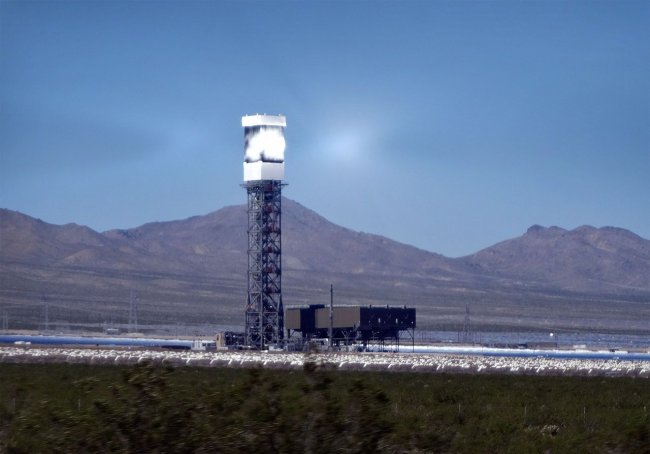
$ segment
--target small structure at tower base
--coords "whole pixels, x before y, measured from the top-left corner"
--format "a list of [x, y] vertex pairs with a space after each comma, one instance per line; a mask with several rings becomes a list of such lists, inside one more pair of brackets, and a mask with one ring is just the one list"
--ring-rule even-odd
[[[416, 325], [416, 312], [415, 308], [383, 306], [341, 306], [333, 306], [331, 323], [332, 329], [332, 346], [360, 344], [365, 350], [374, 344], [383, 350], [387, 343], [394, 343], [399, 347], [401, 332], [406, 332], [410, 341], [414, 341], [414, 332]], [[290, 340], [295, 334], [300, 334], [302, 344], [306, 345], [312, 340], [328, 338], [330, 326], [330, 308], [324, 305], [288, 306], [285, 312], [285, 324]]]

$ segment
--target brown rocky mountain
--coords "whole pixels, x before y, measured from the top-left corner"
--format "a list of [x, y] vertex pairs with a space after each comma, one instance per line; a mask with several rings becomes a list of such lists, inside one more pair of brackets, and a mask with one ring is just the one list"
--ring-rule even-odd
[[[285, 271], [303, 271], [354, 274], [403, 275], [426, 277], [437, 275], [448, 275], [461, 268], [461, 264], [447, 258], [396, 242], [380, 236], [356, 232], [333, 224], [314, 212], [289, 199], [283, 199], [283, 267]], [[199, 216], [180, 221], [146, 224], [135, 229], [106, 231], [104, 237], [119, 243], [126, 243], [155, 257], [164, 259], [163, 263], [173, 262], [182, 265], [183, 269], [206, 274], [229, 274], [238, 277], [245, 273], [246, 255], [246, 218], [245, 205], [227, 207], [205, 216]], [[151, 263], [154, 268], [163, 269], [162, 263]]]
[[[572, 329], [586, 329], [603, 318], [603, 309], [616, 304], [617, 315], [606, 324], [611, 329], [643, 329], [639, 314], [650, 319], [650, 242], [622, 229], [582, 227], [571, 231], [555, 228], [532, 227], [524, 236], [503, 242], [465, 258], [451, 259], [375, 235], [353, 231], [333, 224], [292, 200], [283, 199], [283, 277], [285, 304], [327, 302], [329, 283], [335, 283], [336, 303], [387, 304], [407, 304], [417, 306], [419, 326], [445, 328], [459, 326], [466, 303], [472, 307], [473, 317], [479, 325], [518, 328], [557, 326], [558, 320]], [[241, 325], [246, 269], [246, 208], [242, 204], [180, 221], [150, 223], [136, 228], [99, 233], [75, 224], [55, 226], [11, 210], [0, 210], [0, 310], [9, 313], [14, 325], [41, 326], [46, 304], [50, 322], [62, 327], [93, 326], [108, 321], [122, 324], [127, 316], [130, 292], [138, 294], [141, 323], [162, 327], [177, 323]], [[572, 317], [566, 317], [566, 306], [572, 307]]]
[[590, 226], [582, 226], [570, 231], [557, 227], [545, 228], [537, 225], [529, 228], [523, 236], [502, 242], [465, 258], [464, 261], [475, 267], [476, 272], [535, 283], [549, 287], [596, 293], [606, 292], [611, 293], [646, 292], [650, 291], [650, 242], [626, 230], [612, 227], [595, 228]]
[[[30, 263], [56, 264], [63, 260], [74, 261], [74, 255], [85, 256], [94, 255], [98, 251], [110, 250], [110, 241], [100, 234], [89, 228], [73, 224], [59, 226], [46, 223], [15, 211], [0, 210], [0, 252], [2, 260], [13, 260]], [[107, 263], [111, 263], [115, 260], [111, 260]]]

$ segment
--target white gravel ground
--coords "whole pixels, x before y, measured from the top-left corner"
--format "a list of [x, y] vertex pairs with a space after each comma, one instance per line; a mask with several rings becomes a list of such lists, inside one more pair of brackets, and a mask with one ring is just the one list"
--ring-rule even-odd
[[308, 356], [302, 353], [235, 351], [219, 352], [76, 348], [46, 348], [30, 346], [0, 346], [0, 363], [45, 363], [132, 364], [147, 362], [177, 366], [225, 367], [258, 367], [280, 369], [302, 368], [306, 361], [313, 361], [325, 368], [344, 370], [382, 370], [408, 372], [493, 374], [563, 375], [604, 376], [630, 376], [650, 378], [650, 361], [636, 361], [569, 358], [565, 359], [534, 357], [514, 357], [477, 356], [445, 354], [345, 353], [321, 353]]

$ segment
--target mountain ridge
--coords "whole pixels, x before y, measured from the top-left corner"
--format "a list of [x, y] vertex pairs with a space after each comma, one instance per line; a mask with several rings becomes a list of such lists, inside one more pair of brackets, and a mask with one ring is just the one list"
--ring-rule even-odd
[[598, 228], [584, 224], [570, 231], [556, 226], [546, 227], [535, 225], [529, 228], [526, 233], [519, 237], [503, 241], [464, 258], [471, 265], [479, 268], [490, 274], [533, 281], [552, 282], [560, 288], [585, 291], [591, 288], [601, 292], [608, 286], [644, 291], [650, 289], [650, 242], [630, 231], [616, 227], [609, 226]]
[[[584, 224], [571, 230], [555, 226], [532, 225], [522, 236], [505, 240], [464, 257], [452, 258], [395, 241], [382, 235], [355, 231], [332, 223], [317, 213], [290, 199], [283, 199], [283, 257], [285, 269], [385, 275], [399, 273], [421, 277], [436, 275], [443, 277], [468, 276], [524, 280], [565, 289], [587, 291], [592, 287], [600, 293], [609, 287], [634, 290], [650, 290], [650, 242], [629, 230], [608, 226], [599, 228]], [[231, 205], [209, 213], [179, 220], [150, 222], [134, 228], [108, 230], [101, 233], [74, 223], [55, 225], [16, 211], [0, 208], [1, 258], [28, 262], [38, 260], [48, 264], [73, 264], [79, 266], [104, 266], [125, 269], [144, 267], [158, 271], [181, 272], [186, 269], [207, 274], [224, 272], [235, 275], [245, 271], [246, 220], [245, 205]]]
[[[596, 324], [619, 330], [644, 329], [650, 316], [650, 242], [622, 228], [581, 226], [571, 230], [533, 225], [521, 236], [503, 241], [465, 257], [450, 258], [378, 235], [359, 232], [332, 223], [315, 212], [290, 199], [283, 199], [283, 262], [282, 279], [285, 305], [327, 303], [330, 285], [335, 285], [337, 304], [407, 304], [418, 309], [418, 325], [445, 330], [463, 320], [466, 305], [471, 305], [474, 323], [511, 329], [561, 329], [586, 329]], [[0, 310], [7, 311], [25, 327], [42, 324], [43, 301], [48, 300], [50, 318], [83, 325], [126, 316], [130, 293], [138, 293], [142, 321], [163, 328], [180, 322], [240, 324], [245, 293], [247, 260], [246, 205], [231, 205], [204, 215], [173, 221], [148, 223], [133, 228], [98, 232], [78, 224], [54, 225], [11, 210], [0, 209]]]

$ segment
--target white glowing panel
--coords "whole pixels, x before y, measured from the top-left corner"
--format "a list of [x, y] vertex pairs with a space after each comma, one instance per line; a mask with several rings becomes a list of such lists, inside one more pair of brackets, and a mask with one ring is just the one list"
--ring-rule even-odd
[[269, 180], [284, 180], [284, 163], [279, 163], [256, 161], [258, 162], [247, 163], [243, 163], [244, 173], [244, 181]]
[[284, 178], [284, 154], [286, 146], [284, 135], [284, 130], [286, 126], [286, 118], [281, 115], [249, 115], [242, 117], [242, 126], [244, 127], [245, 143], [244, 170], [244, 180], [249, 181], [269, 179], [280, 180]]

